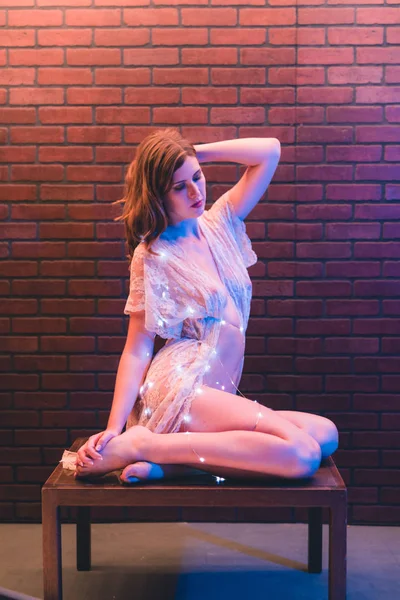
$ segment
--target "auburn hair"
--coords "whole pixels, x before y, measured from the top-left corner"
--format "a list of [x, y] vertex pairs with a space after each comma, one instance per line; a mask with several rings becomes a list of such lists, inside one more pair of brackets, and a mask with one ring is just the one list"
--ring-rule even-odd
[[168, 226], [168, 218], [161, 198], [171, 189], [174, 172], [182, 166], [187, 156], [197, 156], [193, 144], [183, 137], [176, 128], [167, 128], [157, 130], [145, 137], [137, 147], [135, 157], [128, 167], [125, 178], [124, 196], [112, 204], [123, 203], [123, 213], [113, 221], [124, 221], [128, 253], [127, 257], [131, 260], [135, 249], [142, 241], [151, 254], [158, 256], [150, 247]]

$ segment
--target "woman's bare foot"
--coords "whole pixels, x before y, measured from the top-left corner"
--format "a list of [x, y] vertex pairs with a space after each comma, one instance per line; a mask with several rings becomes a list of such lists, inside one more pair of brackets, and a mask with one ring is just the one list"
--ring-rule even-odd
[[136, 483], [145, 480], [151, 480], [168, 479], [204, 474], [204, 471], [185, 465], [175, 464], [160, 464], [144, 461], [138, 461], [125, 467], [120, 477], [121, 481], [125, 483]]
[[76, 465], [75, 476], [80, 478], [91, 477], [97, 477], [114, 470], [124, 468], [134, 462], [140, 461], [144, 458], [142, 453], [144, 445], [153, 434], [148, 428], [141, 426], [133, 426], [120, 435], [112, 438], [101, 452], [102, 459], [93, 460], [93, 464], [86, 464], [83, 466]]

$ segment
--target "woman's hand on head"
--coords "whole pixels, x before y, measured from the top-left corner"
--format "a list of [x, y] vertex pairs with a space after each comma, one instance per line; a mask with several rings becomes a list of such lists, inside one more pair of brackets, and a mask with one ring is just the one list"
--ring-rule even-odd
[[82, 466], [86, 463], [93, 464], [93, 460], [103, 459], [99, 451], [103, 450], [110, 440], [120, 434], [118, 430], [107, 429], [91, 436], [77, 452], [77, 457], [76, 464]]

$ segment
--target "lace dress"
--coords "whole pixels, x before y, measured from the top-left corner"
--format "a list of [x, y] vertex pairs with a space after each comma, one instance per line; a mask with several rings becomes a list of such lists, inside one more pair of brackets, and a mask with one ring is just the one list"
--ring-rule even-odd
[[130, 268], [130, 290], [124, 311], [127, 315], [134, 311], [145, 310], [145, 325], [147, 330], [155, 333], [168, 341], [153, 358], [133, 409], [128, 418], [127, 427], [140, 424], [157, 433], [179, 432], [189, 416], [191, 403], [203, 384], [235, 394], [242, 374], [244, 358], [245, 333], [249, 319], [252, 285], [247, 268], [257, 262], [257, 256], [253, 250], [244, 223], [236, 214], [230, 201], [228, 191], [198, 218], [199, 227], [208, 244], [220, 277], [220, 284], [198, 268], [195, 262], [176, 243], [158, 238], [151, 248], [160, 256], [152, 256], [141, 242], [135, 249]]

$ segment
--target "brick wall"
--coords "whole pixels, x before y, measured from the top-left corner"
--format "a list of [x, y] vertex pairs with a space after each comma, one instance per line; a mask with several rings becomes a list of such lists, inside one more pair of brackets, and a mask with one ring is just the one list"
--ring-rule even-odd
[[[40, 520], [40, 487], [72, 440], [105, 427], [118, 360], [124, 343], [127, 319], [123, 314], [128, 285], [122, 224], [112, 222], [119, 210], [110, 203], [122, 195], [124, 172], [142, 138], [158, 127], [176, 126], [195, 143], [254, 136], [278, 137], [282, 145], [281, 161], [266, 196], [250, 215], [246, 225], [260, 261], [249, 270], [253, 281], [253, 298], [241, 392], [276, 409], [292, 409], [322, 414], [334, 420], [340, 432], [340, 448], [334, 457], [349, 488], [349, 523], [400, 523], [400, 375], [399, 267], [400, 131], [399, 2], [296, 1], [292, 0], [200, 1], [196, 3], [126, 0], [1, 0], [0, 5], [0, 234], [1, 352], [0, 519], [9, 520]], [[210, 203], [235, 183], [245, 168], [216, 162], [205, 166]], [[267, 520], [291, 519], [290, 509], [264, 515]], [[204, 510], [182, 514], [185, 519], [206, 517]], [[177, 514], [165, 509], [157, 515], [167, 520]], [[126, 510], [112, 518], [133, 516]], [[153, 518], [144, 510], [135, 517]]]

